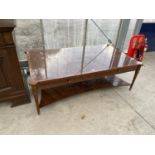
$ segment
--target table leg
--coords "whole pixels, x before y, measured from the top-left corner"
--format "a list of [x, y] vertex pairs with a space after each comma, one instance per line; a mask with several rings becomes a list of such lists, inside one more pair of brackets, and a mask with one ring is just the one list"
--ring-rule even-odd
[[135, 81], [140, 70], [141, 66], [137, 66], [137, 68], [136, 68], [134, 76], [131, 84], [129, 90], [131, 90]]
[[39, 100], [39, 93], [37, 88], [35, 87], [37, 86], [32, 86], [32, 91], [35, 101], [37, 112], [39, 116], [40, 113]]

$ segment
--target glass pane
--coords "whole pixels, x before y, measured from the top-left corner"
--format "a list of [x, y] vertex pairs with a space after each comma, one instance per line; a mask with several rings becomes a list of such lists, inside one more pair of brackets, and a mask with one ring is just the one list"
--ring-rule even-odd
[[47, 19], [45, 20], [44, 18], [43, 23], [43, 29], [44, 33], [45, 47], [47, 49], [54, 49], [66, 47], [73, 47], [82, 46], [83, 41], [84, 27], [84, 20], [82, 19]]
[[128, 30], [124, 44], [123, 51], [129, 50], [128, 49], [129, 45], [131, 37], [132, 37], [135, 27], [136, 23], [137, 20], [135, 19], [131, 19], [130, 22]]
[[16, 20], [15, 37], [16, 45], [18, 56], [20, 60], [24, 60], [26, 59], [25, 50], [35, 48], [41, 48], [43, 47], [42, 40], [41, 29], [40, 20], [36, 19], [18, 19]]
[[[95, 21], [97, 25], [101, 28], [109, 39], [115, 44], [116, 39], [117, 35], [117, 33], [119, 26], [120, 19], [96, 19], [93, 21]], [[105, 37], [102, 33], [95, 25], [91, 20], [89, 20], [88, 25], [87, 43], [87, 45], [95, 45], [104, 44], [108, 43], [107, 39]]]
[[[102, 64], [107, 65], [107, 66], [110, 65], [110, 61], [109, 60], [109, 65], [106, 60], [110, 59], [112, 56], [111, 47], [107, 48], [107, 45], [106, 45], [108, 42], [107, 38], [106, 38], [95, 24], [90, 20], [89, 19], [88, 25], [87, 44], [85, 53], [84, 66], [84, 70], [90, 70], [90, 68], [95, 71], [99, 66], [100, 68], [101, 64], [95, 62], [102, 62], [98, 60], [100, 60], [103, 59]], [[117, 36], [118, 28], [119, 30], [120, 19], [94, 19], [95, 23], [101, 28], [106, 35], [112, 42], [114, 44], [115, 44]], [[110, 54], [105, 55], [104, 52], [108, 52]]]

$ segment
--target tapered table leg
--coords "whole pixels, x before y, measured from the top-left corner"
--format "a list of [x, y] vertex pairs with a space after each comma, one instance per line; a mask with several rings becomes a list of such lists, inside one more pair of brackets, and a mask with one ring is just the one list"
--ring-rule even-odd
[[37, 88], [35, 87], [37, 86], [32, 86], [32, 91], [35, 101], [37, 112], [39, 116], [40, 113], [39, 100], [39, 93]]
[[136, 79], [141, 67], [141, 65], [138, 65], [140, 66], [136, 66], [138, 67], [136, 68], [134, 76], [131, 84], [129, 90], [131, 90]]

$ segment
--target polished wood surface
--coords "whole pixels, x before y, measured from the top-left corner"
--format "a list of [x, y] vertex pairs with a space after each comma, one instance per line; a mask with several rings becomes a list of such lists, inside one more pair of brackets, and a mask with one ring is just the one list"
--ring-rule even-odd
[[13, 20], [0, 20], [0, 102], [9, 101], [10, 101], [14, 104], [11, 105], [13, 106], [29, 102], [30, 101], [27, 94], [26, 89], [25, 89], [22, 77], [18, 60], [17, 56], [16, 51], [15, 45], [13, 39], [12, 32], [15, 26]]
[[[83, 92], [90, 88], [83, 89], [82, 84], [78, 91], [76, 89], [77, 87], [77, 83], [81, 83], [84, 81], [86, 81], [103, 78], [103, 77], [133, 71], [135, 71], [135, 75], [131, 84], [130, 89], [131, 90], [139, 71], [142, 63], [135, 60], [129, 57], [124, 53], [117, 50], [114, 50], [113, 46], [107, 45], [100, 45], [98, 46], [87, 46], [86, 49], [84, 59], [84, 66], [81, 70], [82, 52], [82, 47], [67, 48], [57, 49], [45, 50], [47, 51], [39, 50], [35, 50], [35, 49], [27, 51], [27, 56], [29, 64], [30, 74], [29, 84], [32, 86], [32, 91], [36, 102], [36, 108], [39, 115], [40, 113], [40, 107], [47, 104], [50, 101], [54, 101], [54, 99], [52, 100], [47, 93], [49, 89], [52, 90], [54, 96], [53, 89], [59, 88], [64, 89], [67, 85], [66, 91], [68, 91], [65, 97], [67, 97], [72, 94], [76, 94], [76, 92]], [[68, 85], [72, 85], [76, 91], [74, 93], [72, 89], [68, 89]], [[39, 99], [39, 94], [42, 94], [41, 99], [41, 103]], [[95, 82], [94, 84], [94, 88], [98, 88]], [[55, 100], [63, 98], [61, 95]]]
[[[137, 65], [141, 63], [129, 57], [125, 54], [121, 52], [117, 51], [114, 51], [114, 49], [111, 45], [106, 48], [106, 45], [103, 45], [99, 46], [92, 46], [86, 47], [85, 57], [84, 62], [84, 67], [82, 73], [81, 71], [82, 51], [82, 47], [57, 49], [53, 50], [46, 50], [45, 52], [45, 56], [43, 50], [32, 50], [28, 51], [28, 58], [31, 77], [31, 81], [39, 81], [53, 79], [62, 78], [70, 76], [74, 76], [84, 74], [106, 70], [111, 70], [117, 68], [122, 68], [128, 66], [133, 66]], [[104, 50], [98, 57], [97, 55], [103, 50]], [[97, 56], [95, 59], [93, 58]]]

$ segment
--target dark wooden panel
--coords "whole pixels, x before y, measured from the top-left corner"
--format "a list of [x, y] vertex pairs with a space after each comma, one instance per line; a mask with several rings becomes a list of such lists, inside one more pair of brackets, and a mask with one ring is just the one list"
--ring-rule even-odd
[[0, 102], [7, 101], [11, 101], [13, 104], [13, 106], [16, 105], [22, 104], [30, 101], [28, 95], [24, 86], [24, 84], [20, 68], [19, 62], [17, 57], [16, 50], [13, 40], [12, 33], [14, 26], [12, 20], [0, 20]]
[[10, 100], [13, 101], [11, 102], [16, 101], [18, 104], [20, 99], [21, 103], [24, 99], [24, 103], [25, 101], [29, 101], [28, 96], [25, 89], [22, 77], [20, 68], [17, 57], [14, 45], [9, 47], [4, 48], [0, 48], [0, 54], [2, 61], [1, 67], [2, 79], [5, 80], [5, 84], [1, 83], [0, 90], [0, 101]]
[[6, 87], [7, 87], [7, 83], [6, 78], [4, 74], [3, 63], [3, 57], [0, 57], [0, 89], [2, 89]]
[[4, 33], [0, 33], [0, 47], [11, 45], [13, 45], [13, 38], [11, 33], [7, 32], [2, 32]]
[[4, 34], [0, 33], [0, 46], [3, 46], [4, 44], [4, 40], [3, 35]]
[[[6, 90], [8, 94], [8, 90], [10, 90], [10, 88], [11, 85], [9, 81], [9, 76], [8, 71], [9, 73], [9, 68], [7, 64], [8, 62], [8, 60], [6, 56], [8, 56], [5, 54], [7, 54], [4, 50], [0, 49], [0, 92], [1, 92], [0, 96], [3, 94], [2, 91], [5, 92]], [[8, 88], [9, 86], [9, 89], [6, 88]]]

